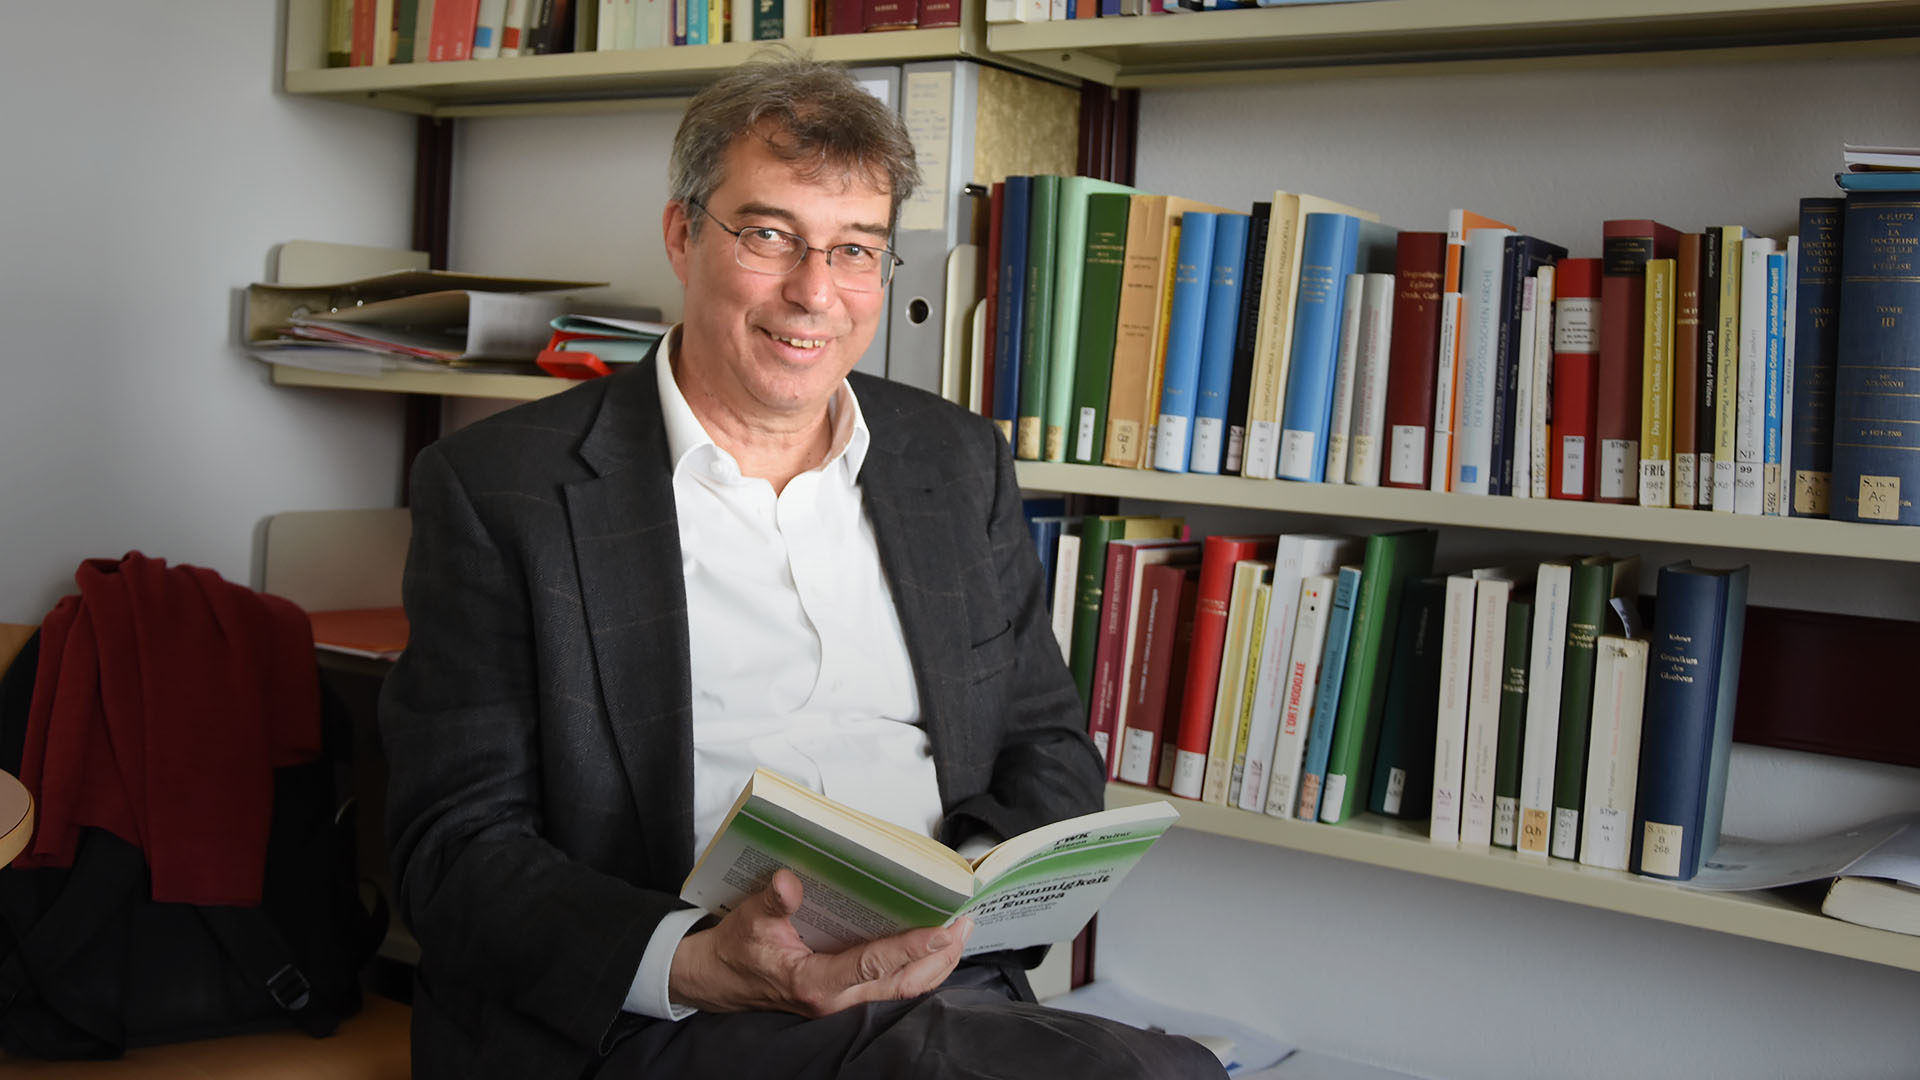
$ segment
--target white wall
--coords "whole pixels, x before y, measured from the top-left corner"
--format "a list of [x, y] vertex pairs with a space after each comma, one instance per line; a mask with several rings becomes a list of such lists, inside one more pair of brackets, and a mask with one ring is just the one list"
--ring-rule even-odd
[[235, 289], [264, 277], [269, 246], [290, 238], [405, 245], [411, 232], [412, 119], [276, 93], [280, 5], [251, 0], [200, 0], [188, 6], [93, 0], [7, 6], [8, 59], [0, 66], [0, 425], [0, 620], [35, 622], [67, 591], [79, 560], [139, 549], [152, 556], [211, 567], [235, 582], [252, 583], [254, 534], [262, 518], [280, 510], [394, 505], [400, 477], [400, 402], [380, 395], [273, 389], [262, 366], [234, 349]]
[[[1844, 1077], [1920, 1075], [1920, 974], [1214, 837], [1177, 834], [1139, 868], [1101, 918], [1099, 971], [1190, 1007], [1212, 1009], [1322, 1049], [1438, 1077], [1641, 1076]], [[1598, 255], [1602, 219], [1650, 216], [1684, 230], [1740, 222], [1773, 237], [1791, 233], [1799, 197], [1832, 194], [1841, 141], [1915, 145], [1920, 136], [1920, 63], [1880, 60], [1546, 71], [1521, 74], [1324, 76], [1274, 86], [1143, 93], [1138, 183], [1237, 207], [1282, 189], [1319, 193], [1376, 210], [1403, 228], [1441, 229], [1453, 205], [1493, 214], [1584, 255]], [[1803, 835], [1898, 808], [1920, 808], [1920, 772], [1740, 747], [1730, 788], [1727, 830], [1761, 836]], [[1650, 571], [1675, 555], [1753, 562], [1753, 602], [1920, 619], [1920, 574], [1915, 568], [1731, 552], [1686, 552], [1613, 542], [1607, 547], [1641, 552]], [[1441, 555], [1470, 562], [1483, 553], [1578, 547], [1568, 540], [1448, 531]]]

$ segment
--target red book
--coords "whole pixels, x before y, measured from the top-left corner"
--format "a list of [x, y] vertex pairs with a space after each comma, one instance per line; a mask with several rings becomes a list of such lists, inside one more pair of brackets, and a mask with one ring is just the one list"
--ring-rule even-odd
[[919, 25], [920, 11], [919, 0], [865, 0], [863, 29], [868, 31], [915, 28]]
[[1132, 670], [1126, 690], [1128, 697], [1126, 722], [1121, 734], [1117, 778], [1128, 783], [1151, 787], [1157, 775], [1166, 711], [1177, 621], [1182, 595], [1193, 568], [1167, 564], [1147, 566], [1141, 575], [1142, 595], [1137, 607]]
[[1600, 336], [1594, 431], [1598, 453], [1596, 502], [1638, 502], [1639, 440], [1644, 345], [1645, 265], [1650, 258], [1676, 258], [1679, 232], [1647, 219], [1609, 220], [1603, 226], [1603, 276], [1601, 286]]
[[1555, 499], [1592, 500], [1596, 487], [1597, 454], [1593, 453], [1601, 282], [1601, 259], [1572, 257], [1558, 262], [1555, 280], [1549, 493]]
[[1246, 559], [1273, 559], [1277, 541], [1276, 536], [1221, 536], [1205, 538], [1197, 586], [1191, 645], [1175, 731], [1175, 773], [1171, 789], [1175, 794], [1196, 799], [1200, 796], [1210, 738], [1235, 564]]
[[1162, 790], [1170, 790], [1176, 760], [1175, 745], [1190, 659], [1194, 616], [1197, 605], [1199, 567], [1184, 567], [1185, 577], [1176, 618], [1172, 648], [1172, 657], [1167, 680], [1168, 689], [1163, 705], [1163, 718], [1154, 786]]
[[986, 309], [982, 338], [986, 345], [983, 355], [983, 370], [977, 379], [981, 384], [981, 415], [991, 416], [994, 386], [992, 356], [997, 326], [997, 303], [1002, 231], [1005, 203], [1005, 182], [1001, 181], [991, 184], [989, 200], [989, 224], [987, 244], [985, 297]]
[[1161, 537], [1112, 540], [1108, 546], [1088, 730], [1106, 765], [1108, 780], [1117, 778], [1121, 756], [1119, 743], [1127, 722], [1127, 695], [1138, 628], [1137, 612], [1144, 591], [1140, 586], [1142, 573], [1150, 565], [1169, 562], [1193, 562], [1200, 554], [1199, 545]]
[[918, 26], [922, 28], [935, 28], [961, 25], [961, 10], [959, 0], [920, 0]]
[[351, 40], [349, 58], [349, 66], [370, 66], [373, 62], [375, 42], [375, 0], [352, 0]]
[[1446, 255], [1446, 234], [1442, 232], [1402, 232], [1398, 239], [1395, 269], [1396, 275], [1384, 432], [1388, 447], [1387, 468], [1382, 482], [1385, 486], [1424, 489], [1429, 487], [1431, 451], [1430, 447]]
[[828, 7], [827, 24], [827, 34], [836, 35], [862, 33], [866, 28], [867, 0], [831, 0], [822, 6]]
[[433, 62], [470, 59], [478, 15], [479, 0], [435, 0], [428, 58]]

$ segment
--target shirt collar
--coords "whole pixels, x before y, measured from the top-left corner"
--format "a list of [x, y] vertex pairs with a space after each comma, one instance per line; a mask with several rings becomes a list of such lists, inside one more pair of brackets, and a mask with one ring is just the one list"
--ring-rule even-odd
[[[716, 444], [687, 403], [672, 372], [673, 355], [680, 338], [681, 326], [676, 323], [660, 343], [656, 358], [656, 377], [672, 468], [676, 473], [687, 456], [707, 446], [711, 453], [737, 466], [731, 454]], [[844, 457], [849, 483], [857, 480], [871, 441], [870, 432], [850, 383], [844, 378], [829, 403], [829, 415], [832, 428], [829, 454], [817, 471], [823, 471]]]

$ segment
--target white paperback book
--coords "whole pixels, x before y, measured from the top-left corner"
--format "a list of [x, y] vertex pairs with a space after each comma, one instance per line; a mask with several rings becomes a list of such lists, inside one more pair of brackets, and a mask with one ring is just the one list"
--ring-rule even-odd
[[1533, 372], [1531, 405], [1528, 415], [1528, 437], [1531, 449], [1530, 495], [1538, 499], [1549, 498], [1549, 424], [1552, 396], [1553, 345], [1557, 310], [1554, 302], [1556, 271], [1554, 265], [1540, 267], [1536, 279], [1536, 313], [1532, 359]]
[[1286, 534], [1279, 537], [1270, 582], [1272, 586], [1267, 622], [1258, 657], [1250, 661], [1258, 665], [1247, 735], [1248, 750], [1238, 807], [1257, 812], [1264, 809], [1277, 728], [1284, 703], [1287, 662], [1291, 655], [1301, 583], [1307, 576], [1336, 573], [1341, 564], [1358, 561], [1364, 554], [1364, 540], [1344, 534]]
[[1579, 861], [1585, 864], [1626, 871], [1630, 852], [1649, 647], [1647, 640], [1602, 634], [1597, 638], [1595, 671]]
[[1346, 484], [1350, 437], [1353, 428], [1352, 411], [1363, 323], [1365, 274], [1354, 273], [1347, 276], [1341, 312], [1341, 330], [1337, 345], [1333, 380], [1334, 386], [1324, 466], [1324, 482], [1330, 484]]
[[1073, 619], [1075, 611], [1075, 595], [1078, 582], [1077, 568], [1079, 561], [1081, 537], [1076, 534], [1063, 532], [1057, 543], [1051, 614], [1052, 629], [1062, 652], [1063, 659], [1070, 659]]
[[1539, 565], [1535, 586], [1533, 639], [1530, 652], [1529, 687], [1521, 766], [1519, 852], [1547, 857], [1551, 830], [1554, 784], [1572, 570], [1572, 562], [1550, 561]]
[[1489, 494], [1495, 384], [1499, 360], [1498, 337], [1505, 243], [1513, 230], [1485, 229], [1474, 232], [1468, 239], [1462, 262], [1462, 332], [1453, 433], [1453, 472], [1450, 489], [1464, 494]]
[[1743, 241], [1737, 381], [1736, 452], [1734, 471], [1734, 510], [1740, 514], [1760, 515], [1762, 509], [1762, 471], [1765, 428], [1766, 330], [1768, 302], [1766, 257], [1776, 250], [1776, 242], [1766, 237], [1750, 237]]
[[1379, 486], [1385, 453], [1384, 421], [1390, 362], [1390, 350], [1395, 283], [1394, 275], [1382, 273], [1364, 274], [1362, 320], [1358, 366], [1354, 388], [1349, 460], [1346, 483], [1364, 486]]
[[1517, 343], [1518, 351], [1513, 392], [1513, 405], [1515, 418], [1511, 465], [1507, 479], [1509, 492], [1514, 498], [1532, 498], [1532, 478], [1534, 467], [1532, 459], [1531, 420], [1535, 373], [1534, 360], [1535, 332], [1538, 315], [1538, 277], [1530, 277], [1522, 282], [1522, 311]]
[[1499, 576], [1486, 576], [1476, 582], [1473, 637], [1470, 659], [1459, 843], [1463, 846], [1487, 847], [1491, 844], [1494, 814], [1494, 794], [1502, 689], [1504, 681], [1507, 613], [1515, 582], [1503, 574]]
[[1337, 580], [1336, 575], [1321, 573], [1306, 576], [1301, 583], [1294, 639], [1286, 673], [1286, 685], [1281, 715], [1275, 738], [1264, 809], [1270, 816], [1293, 818], [1306, 740], [1310, 727], [1319, 673], [1323, 663], [1329, 613]]
[[1435, 752], [1429, 839], [1436, 844], [1456, 845], [1460, 838], [1463, 781], [1476, 583], [1470, 571], [1448, 576], [1443, 611], [1443, 630], [1436, 723]]

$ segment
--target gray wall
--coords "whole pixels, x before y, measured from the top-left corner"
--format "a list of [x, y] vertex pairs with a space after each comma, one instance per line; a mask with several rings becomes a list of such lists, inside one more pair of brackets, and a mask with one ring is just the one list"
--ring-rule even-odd
[[404, 117], [277, 95], [278, 5], [252, 0], [201, 0], [190, 8], [99, 0], [66, 0], [57, 4], [8, 5], [8, 57], [0, 66], [0, 424], [0, 621], [36, 622], [72, 585], [72, 571], [84, 557], [116, 557], [129, 550], [213, 568], [232, 581], [251, 583], [255, 529], [264, 517], [280, 510], [393, 505], [398, 492], [399, 402], [378, 395], [273, 389], [263, 366], [235, 350], [233, 289], [264, 277], [270, 245], [292, 238], [404, 245], [409, 235], [413, 123]]

